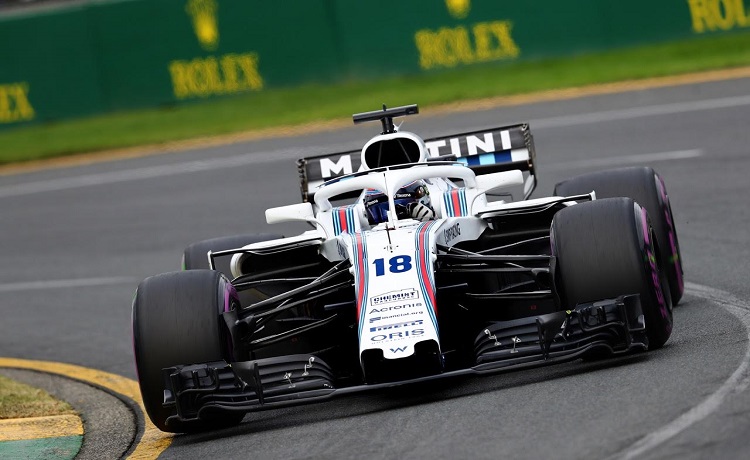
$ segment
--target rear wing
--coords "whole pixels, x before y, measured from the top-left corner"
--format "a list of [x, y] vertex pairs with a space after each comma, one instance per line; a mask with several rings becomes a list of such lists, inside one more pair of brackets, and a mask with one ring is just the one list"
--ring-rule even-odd
[[[518, 170], [524, 172], [525, 178], [523, 194], [527, 200], [536, 187], [535, 160], [534, 142], [527, 123], [485, 130], [475, 131], [440, 137], [425, 140], [429, 161], [457, 161], [467, 165], [478, 175], [503, 171]], [[359, 171], [361, 167], [361, 150], [354, 150], [333, 154], [327, 154], [303, 158], [297, 161], [301, 182], [302, 201], [313, 202], [315, 189], [326, 181]]]

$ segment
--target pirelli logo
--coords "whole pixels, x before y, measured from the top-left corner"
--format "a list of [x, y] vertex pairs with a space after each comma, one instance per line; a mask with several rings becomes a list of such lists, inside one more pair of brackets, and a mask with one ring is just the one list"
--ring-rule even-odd
[[403, 328], [409, 327], [420, 326], [423, 324], [423, 320], [416, 320], [414, 321], [405, 322], [399, 323], [386, 325], [373, 327], [370, 328], [370, 332], [384, 331]]

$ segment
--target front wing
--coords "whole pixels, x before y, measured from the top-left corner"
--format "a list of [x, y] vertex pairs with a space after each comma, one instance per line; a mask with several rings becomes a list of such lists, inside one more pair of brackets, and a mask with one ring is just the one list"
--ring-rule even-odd
[[614, 355], [646, 350], [648, 346], [639, 295], [628, 295], [612, 299], [577, 305], [576, 309], [509, 321], [493, 322], [475, 338], [475, 364], [471, 367], [404, 380], [395, 379], [382, 383], [346, 386], [337, 385], [334, 370], [316, 355], [293, 355], [230, 363], [224, 361], [172, 367], [164, 369], [165, 384], [164, 407], [175, 407], [177, 414], [168, 420], [190, 421], [203, 418], [207, 415], [219, 411], [248, 412], [322, 401], [342, 395], [428, 381], [441, 378], [497, 373], [558, 363], [594, 355]]

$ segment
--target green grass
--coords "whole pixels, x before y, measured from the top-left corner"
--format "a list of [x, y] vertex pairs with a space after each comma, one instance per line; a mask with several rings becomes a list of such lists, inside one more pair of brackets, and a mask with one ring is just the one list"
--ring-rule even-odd
[[462, 100], [528, 93], [538, 91], [750, 65], [750, 33], [704, 38], [565, 58], [472, 67], [417, 76], [394, 78], [370, 82], [352, 82], [334, 85], [308, 85], [296, 88], [268, 90], [236, 97], [182, 105], [166, 108], [129, 111], [75, 120], [41, 124], [0, 131], [0, 164], [115, 148], [161, 143], [178, 140], [332, 119], [344, 119], [356, 112], [373, 110], [383, 103], [394, 105], [418, 103], [421, 108]]
[[69, 414], [75, 413], [70, 405], [54, 398], [46, 392], [14, 381], [0, 375], [0, 419], [35, 417]]

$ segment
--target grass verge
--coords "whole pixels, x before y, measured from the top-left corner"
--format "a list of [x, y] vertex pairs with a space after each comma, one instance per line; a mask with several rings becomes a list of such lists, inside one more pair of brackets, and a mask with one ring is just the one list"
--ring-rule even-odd
[[390, 105], [419, 103], [422, 108], [451, 102], [549, 90], [750, 65], [750, 34], [736, 34], [674, 42], [564, 58], [473, 67], [416, 76], [392, 78], [369, 82], [352, 82], [333, 85], [309, 85], [293, 88], [268, 90], [235, 97], [154, 109], [128, 111], [75, 120], [41, 124], [0, 131], [0, 164], [4, 164], [100, 150], [161, 143], [198, 137], [215, 136], [229, 133], [343, 118], [354, 112], [372, 110], [384, 102]]
[[0, 375], [0, 419], [22, 418], [71, 414], [75, 413], [71, 406], [65, 402], [57, 400], [46, 392], [17, 382]]

